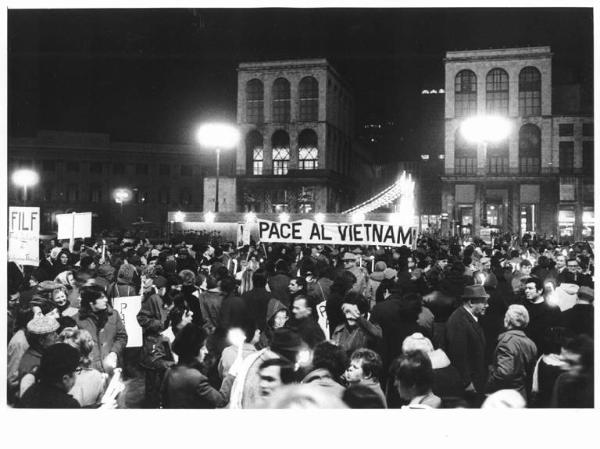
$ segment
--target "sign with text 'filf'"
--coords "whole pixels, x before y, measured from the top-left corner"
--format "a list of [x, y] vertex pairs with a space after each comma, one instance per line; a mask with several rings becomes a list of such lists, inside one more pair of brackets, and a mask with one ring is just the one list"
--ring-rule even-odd
[[402, 246], [415, 247], [416, 243], [416, 228], [403, 226], [389, 222], [367, 221], [355, 224], [341, 223], [319, 223], [309, 220], [303, 220], [287, 223], [282, 223], [259, 219], [258, 224], [259, 238], [261, 242], [317, 244], [354, 245], [373, 245], [398, 247]]
[[40, 225], [40, 207], [9, 207], [9, 226], [8, 230], [9, 236], [9, 249], [8, 260], [21, 265], [39, 266], [39, 247]]

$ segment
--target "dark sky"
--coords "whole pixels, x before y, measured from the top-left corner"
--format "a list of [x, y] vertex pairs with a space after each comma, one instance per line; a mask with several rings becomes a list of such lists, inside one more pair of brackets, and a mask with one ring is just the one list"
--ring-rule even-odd
[[407, 129], [413, 126], [415, 105], [422, 89], [443, 86], [443, 54], [449, 50], [551, 45], [554, 54], [554, 82], [566, 83], [593, 79], [593, 16], [591, 8], [495, 9], [377, 9], [200, 9], [92, 10], [8, 10], [8, 92], [9, 136], [33, 136], [38, 129], [48, 129], [110, 133], [112, 140], [168, 143], [192, 143], [194, 127], [203, 120], [217, 117], [235, 120], [237, 65], [241, 62], [312, 57], [326, 57], [355, 89], [358, 122], [374, 118], [395, 120]]

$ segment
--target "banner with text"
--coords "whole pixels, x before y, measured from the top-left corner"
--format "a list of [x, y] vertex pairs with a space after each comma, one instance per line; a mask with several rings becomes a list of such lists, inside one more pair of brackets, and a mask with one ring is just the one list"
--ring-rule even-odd
[[39, 247], [40, 225], [40, 207], [9, 207], [9, 229], [8, 227], [9, 241], [8, 260], [21, 265], [39, 266]]
[[287, 223], [283, 223], [266, 220], [258, 219], [258, 230], [260, 242], [319, 244], [354, 245], [403, 246], [415, 248], [416, 244], [416, 228], [403, 226], [389, 222], [367, 221], [355, 224], [341, 223], [319, 223], [309, 220], [303, 220]]
[[126, 347], [142, 347], [143, 338], [142, 329], [137, 320], [137, 315], [141, 308], [141, 296], [131, 296], [129, 297], [117, 297], [113, 298], [113, 307], [119, 314], [127, 331], [128, 339]]

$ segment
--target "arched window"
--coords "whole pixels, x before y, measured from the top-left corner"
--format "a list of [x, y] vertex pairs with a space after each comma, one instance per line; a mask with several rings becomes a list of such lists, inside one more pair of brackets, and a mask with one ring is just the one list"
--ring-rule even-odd
[[507, 138], [499, 142], [487, 144], [487, 155], [488, 173], [492, 175], [505, 175], [509, 173], [509, 145], [508, 138]]
[[455, 82], [455, 116], [457, 117], [468, 116], [477, 113], [477, 79], [475, 73], [469, 70], [463, 70], [456, 75]]
[[246, 118], [248, 123], [261, 124], [263, 123], [264, 119], [263, 83], [257, 79], [251, 79], [246, 85]]
[[464, 175], [469, 174], [476, 174], [477, 158], [477, 145], [465, 139], [458, 128], [455, 135], [455, 173]]
[[509, 81], [508, 74], [502, 69], [496, 68], [489, 72], [486, 77], [486, 110], [488, 113], [492, 113], [504, 115], [508, 115], [509, 91]]
[[308, 129], [301, 132], [298, 139], [299, 147], [299, 169], [304, 170], [313, 170], [318, 168], [318, 141], [317, 134], [312, 130]]
[[273, 85], [273, 100], [272, 111], [273, 115], [272, 120], [277, 123], [290, 123], [290, 84], [285, 78], [277, 78]]
[[290, 157], [289, 135], [285, 131], [279, 130], [273, 134], [272, 141], [272, 152], [273, 174], [276, 175], [286, 175], [288, 172], [288, 168]]
[[309, 76], [302, 79], [299, 84], [299, 121], [318, 121], [318, 98], [319, 94], [318, 89], [318, 81], [313, 77]]
[[519, 131], [519, 165], [521, 174], [538, 174], [540, 170], [541, 150], [541, 131], [536, 125], [530, 124], [524, 124]]
[[519, 73], [519, 115], [524, 116], [541, 115], [541, 76], [539, 71], [534, 67], [526, 67]]
[[263, 169], [264, 153], [263, 144], [263, 137], [258, 131], [254, 130], [246, 136], [246, 152], [248, 164], [247, 165], [247, 173], [254, 175], [263, 175]]

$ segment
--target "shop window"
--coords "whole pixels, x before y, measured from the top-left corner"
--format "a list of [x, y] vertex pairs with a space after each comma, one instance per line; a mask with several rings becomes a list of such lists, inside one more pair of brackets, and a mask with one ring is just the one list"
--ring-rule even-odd
[[594, 214], [594, 207], [584, 207], [582, 214], [582, 237], [587, 240], [593, 240], [594, 238], [595, 227]]
[[574, 208], [570, 207], [560, 207], [558, 217], [559, 233], [560, 237], [573, 237], [574, 233], [575, 213]]

